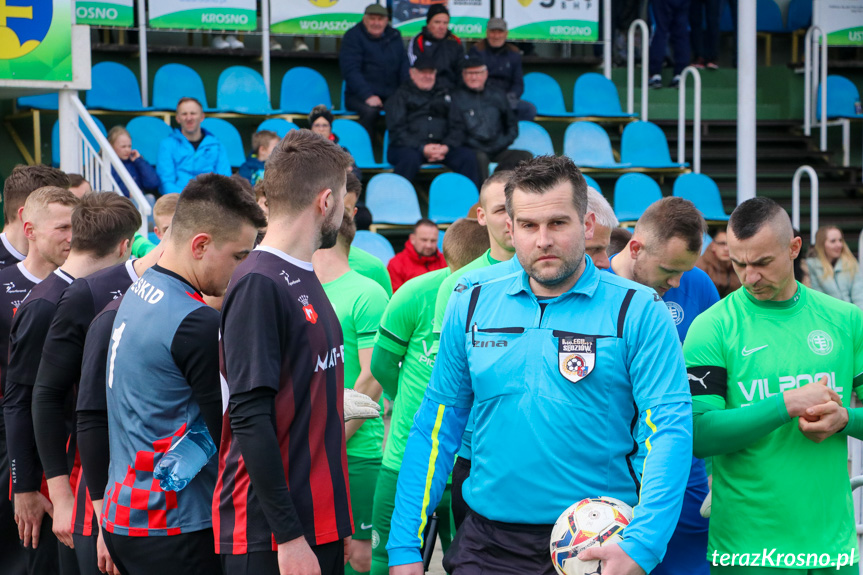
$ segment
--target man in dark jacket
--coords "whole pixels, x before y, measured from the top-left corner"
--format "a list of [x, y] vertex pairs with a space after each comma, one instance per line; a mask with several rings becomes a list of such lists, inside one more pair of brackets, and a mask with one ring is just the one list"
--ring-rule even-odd
[[437, 74], [435, 87], [448, 91], [455, 89], [459, 83], [460, 66], [465, 55], [465, 51], [460, 39], [448, 30], [450, 16], [446, 6], [442, 4], [435, 4], [429, 7], [426, 18], [427, 24], [418, 35], [413, 38], [408, 49], [408, 58], [412, 65], [421, 54], [425, 54], [431, 57]]
[[470, 54], [480, 57], [488, 68], [488, 86], [500, 89], [506, 94], [512, 108], [516, 111], [517, 119], [523, 121], [533, 121], [536, 114], [536, 107], [531, 103], [520, 99], [524, 89], [521, 53], [516, 45], [506, 41], [508, 33], [506, 20], [499, 18], [490, 18], [487, 27], [487, 37], [473, 46]]
[[532, 155], [529, 151], [506, 149], [514, 142], [518, 135], [518, 125], [515, 114], [510, 106], [505, 93], [487, 83], [489, 76], [488, 68], [477, 55], [466, 58], [462, 73], [463, 86], [453, 94], [450, 114], [454, 120], [462, 124], [465, 134], [465, 144], [476, 152], [478, 168], [482, 182], [488, 177], [489, 162], [498, 162], [498, 169], [507, 170], [515, 168], [520, 162], [531, 159]]
[[386, 7], [376, 4], [371, 4], [366, 8], [361, 22], [346, 32], [343, 38], [340, 56], [340, 66], [342, 75], [345, 81], [345, 108], [358, 113], [360, 123], [372, 134], [376, 123], [386, 101], [408, 77], [408, 62], [400, 32], [389, 26]]
[[422, 54], [414, 62], [409, 73], [409, 79], [386, 103], [386, 123], [391, 138], [386, 160], [394, 166], [394, 172], [412, 181], [423, 163], [443, 163], [452, 170], [469, 178], [479, 187], [481, 182], [474, 153], [471, 149], [464, 146], [465, 135], [463, 125], [450, 115], [451, 100], [449, 95], [435, 86], [436, 73], [433, 60], [428, 54]]

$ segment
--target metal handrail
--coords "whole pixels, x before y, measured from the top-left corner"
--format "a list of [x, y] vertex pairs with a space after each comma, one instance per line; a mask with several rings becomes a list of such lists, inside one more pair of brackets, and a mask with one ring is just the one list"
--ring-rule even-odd
[[[101, 158], [78, 127], [78, 132], [89, 150], [82, 144], [79, 160], [84, 160], [84, 151], [90, 153], [92, 149], [92, 155], [97, 161], [102, 172], [99, 184], [103, 185], [106, 180], [111, 187], [107, 191], [121, 192], [110, 171], [109, 166], [114, 168], [129, 192], [131, 200], [135, 203], [142, 217], [142, 225], [140, 232], [146, 236], [147, 230], [147, 219], [152, 211], [148, 201], [121, 161], [112, 147], [80, 100], [76, 95], [72, 95], [71, 100], [77, 113], [101, 148]], [[92, 166], [90, 176], [93, 177]], [[79, 123], [75, 122], [76, 129]]]
[[702, 88], [700, 74], [697, 68], [688, 65], [680, 74], [678, 113], [678, 162], [682, 164], [685, 160], [686, 84], [687, 78], [691, 75], [694, 80], [693, 151], [693, 170], [696, 174], [701, 172], [701, 100]]
[[[805, 37], [804, 90], [804, 135], [811, 136], [811, 127], [815, 119], [813, 102], [818, 89], [812, 68], [816, 65], [819, 69], [821, 97], [820, 140], [820, 151], [827, 151], [827, 86], [826, 82], [827, 74], [827, 37], [819, 26], [812, 26], [807, 31]], [[820, 52], [820, 64], [812, 58], [812, 45], [816, 33], [820, 36], [821, 43]]]
[[811, 190], [810, 193], [811, 211], [810, 216], [811, 220], [810, 225], [810, 242], [813, 246], [815, 242], [815, 236], [818, 228], [819, 216], [818, 212], [819, 206], [819, 179], [817, 174], [811, 166], [803, 165], [795, 171], [792, 182], [792, 224], [798, 230], [800, 230], [800, 181], [804, 173], [809, 176]]
[[641, 121], [648, 121], [648, 74], [649, 32], [647, 24], [643, 19], [636, 19], [631, 24], [628, 31], [627, 52], [627, 113], [633, 115], [634, 111], [635, 37], [636, 30], [641, 30], [642, 50], [641, 105]]

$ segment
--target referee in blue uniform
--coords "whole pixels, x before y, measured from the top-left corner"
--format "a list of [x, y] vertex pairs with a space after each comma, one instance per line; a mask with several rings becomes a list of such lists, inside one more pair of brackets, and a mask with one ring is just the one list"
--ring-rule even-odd
[[[457, 286], [449, 303], [433, 375], [411, 432], [399, 480], [388, 550], [392, 575], [421, 575], [420, 550], [424, 528], [444, 489], [471, 407], [474, 411], [473, 466], [462, 492], [471, 510], [444, 561], [452, 575], [497, 574], [555, 574], [548, 551], [552, 524], [567, 507], [585, 497], [610, 496], [636, 507], [635, 517], [625, 532], [622, 544], [583, 551], [580, 558], [603, 560], [603, 575], [631, 575], [649, 572], [661, 561], [680, 512], [691, 456], [691, 408], [684, 363], [674, 325], [662, 300], [651, 289], [598, 270], [584, 252], [585, 240], [593, 237], [594, 215], [587, 213], [586, 182], [577, 167], [566, 157], [539, 157], [518, 166], [505, 191], [514, 247], [522, 269], [474, 286]], [[640, 479], [632, 463], [637, 452], [636, 425], [641, 415], [649, 423], [649, 450]]]

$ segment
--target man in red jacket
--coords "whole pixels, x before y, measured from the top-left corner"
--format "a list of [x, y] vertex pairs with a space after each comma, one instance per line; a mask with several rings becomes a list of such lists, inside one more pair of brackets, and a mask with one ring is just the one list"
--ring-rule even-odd
[[405, 249], [390, 260], [387, 267], [391, 277], [393, 292], [409, 280], [425, 273], [446, 267], [446, 263], [442, 253], [438, 249], [438, 237], [439, 231], [436, 224], [429, 219], [423, 218], [417, 222], [405, 245]]

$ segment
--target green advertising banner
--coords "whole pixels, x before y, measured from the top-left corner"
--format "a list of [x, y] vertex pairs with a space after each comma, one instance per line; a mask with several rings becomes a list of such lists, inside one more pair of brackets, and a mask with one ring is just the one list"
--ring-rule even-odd
[[280, 34], [299, 35], [334, 35], [341, 36], [361, 20], [364, 10], [371, 0], [312, 0], [304, 1], [290, 0], [271, 1], [271, 32]]
[[526, 40], [578, 42], [594, 42], [598, 40], [599, 0], [503, 0], [504, 16], [508, 23], [509, 31], [508, 40]]
[[71, 0], [0, 0], [0, 79], [7, 80], [47, 81], [68, 82], [73, 80], [72, 64], [71, 17]]
[[148, 4], [149, 12], [149, 27], [156, 29], [221, 30], [240, 31], [253, 31], [257, 29], [257, 17], [256, 0], [149, 0]]
[[75, 8], [76, 23], [80, 25], [130, 27], [134, 26], [134, 15], [133, 0], [76, 0]]
[[491, 0], [393, 0], [393, 26], [400, 31], [405, 38], [411, 38], [420, 33], [426, 22], [426, 14], [430, 5], [437, 4], [442, 4], [446, 5], [451, 15], [449, 27], [452, 33], [461, 38], [476, 39], [485, 37], [486, 25], [491, 13]]
[[815, 3], [815, 12], [813, 20], [823, 31], [827, 36], [829, 46], [863, 46], [863, 0], [821, 0]]

